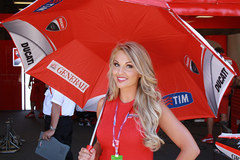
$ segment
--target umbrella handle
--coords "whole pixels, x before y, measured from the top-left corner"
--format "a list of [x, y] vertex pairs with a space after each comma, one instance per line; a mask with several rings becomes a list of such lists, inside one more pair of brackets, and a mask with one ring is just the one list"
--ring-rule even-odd
[[109, 88], [106, 94], [106, 96], [103, 103], [102, 108], [99, 114], [99, 116], [96, 123], [93, 134], [92, 135], [91, 140], [89, 144], [88, 146], [87, 144], [87, 149], [90, 151], [93, 147], [93, 143], [96, 133], [100, 120], [105, 106], [106, 101], [108, 97], [109, 92]]
[[94, 147], [90, 145], [86, 145], [88, 146], [86, 147], [89, 152], [90, 150]]

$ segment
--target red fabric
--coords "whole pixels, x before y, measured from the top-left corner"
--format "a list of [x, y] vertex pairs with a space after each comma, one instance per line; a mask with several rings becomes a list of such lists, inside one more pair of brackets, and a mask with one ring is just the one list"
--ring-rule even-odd
[[145, 1], [141, 0], [122, 0], [124, 1], [134, 3], [146, 5], [159, 6], [157, 7], [169, 8], [169, 7], [165, 1], [166, 0], [161, 1], [157, 0], [149, 0]]
[[[238, 16], [233, 17], [221, 16], [215, 16], [211, 18], [198, 18], [195, 16], [181, 16], [181, 18], [182, 18], [188, 23], [195, 29], [207, 29], [205, 28], [212, 29], [234, 29], [239, 27], [240, 25], [240, 17]], [[225, 36], [227, 37], [227, 35], [209, 35], [204, 37], [220, 37]], [[225, 43], [224, 46], [221, 47], [225, 50], [226, 50]], [[213, 39], [217, 42], [219, 41], [217, 40]], [[208, 38], [210, 39], [212, 38]]]
[[[239, 0], [166, 0], [166, 1], [173, 10], [179, 15], [185, 15], [190, 16], [188, 15], [193, 15], [200, 16], [198, 15], [213, 16], [239, 16], [240, 14], [240, 4]], [[145, 3], [149, 5], [156, 5], [157, 7], [155, 0], [141, 0], [142, 5], [143, 4]], [[138, 0], [128, 0], [131, 1], [140, 1]]]
[[224, 95], [220, 104], [219, 109], [219, 113], [222, 114], [227, 114], [228, 112], [229, 97], [229, 94], [228, 96]]
[[[119, 100], [115, 101], [107, 102], [106, 103], [106, 104], [99, 126], [97, 133], [97, 138], [100, 143], [103, 150], [102, 154], [100, 158], [102, 160], [109, 160], [111, 156], [115, 154], [114, 147], [112, 146], [113, 134], [113, 122], [117, 101], [118, 101], [118, 110], [117, 114], [116, 131], [115, 130], [116, 138], [119, 131], [120, 126], [121, 126], [124, 119], [127, 114], [131, 109], [133, 104], [133, 101], [129, 103], [123, 103]], [[152, 152], [147, 148], [143, 145], [143, 138], [137, 128], [136, 121], [132, 118], [128, 118], [125, 124], [124, 125], [121, 133], [119, 146], [120, 146], [119, 150], [119, 154], [122, 155], [124, 160], [152, 160], [153, 158], [153, 152]]]
[[221, 4], [225, 3], [226, 5], [226, 3], [235, 4], [239, 3], [239, 0], [166, 0], [167, 2], [180, 3], [185, 3], [192, 4], [190, 3], [205, 4]]
[[[128, 41], [135, 41], [144, 46], [149, 53], [151, 57], [158, 81], [158, 87], [163, 96], [172, 95], [176, 93], [181, 93], [181, 96], [174, 97], [177, 107], [172, 108], [173, 113], [181, 120], [198, 118], [213, 117], [216, 111], [212, 112], [209, 104], [213, 104], [212, 108], [216, 108], [220, 98], [216, 100], [219, 96], [217, 94], [213, 100], [218, 102], [214, 103], [208, 103], [207, 98], [211, 99], [212, 97], [206, 97], [205, 87], [211, 89], [213, 83], [205, 85], [203, 75], [211, 72], [203, 72], [203, 62], [205, 53], [213, 54], [214, 58], [220, 60], [203, 41], [203, 39], [191, 30], [186, 25], [180, 18], [169, 10], [157, 7], [129, 3], [117, 0], [98, 0], [80, 1], [76, 0], [68, 1], [54, 1], [51, 7], [47, 7], [49, 0], [37, 1], [29, 7], [11, 17], [3, 23], [6, 27], [11, 24], [6, 21], [17, 19], [27, 23], [19, 23], [16, 20], [16, 26], [8, 29], [15, 29], [12, 37], [19, 41], [15, 42], [19, 49], [20, 55], [25, 63], [24, 67], [28, 67], [27, 73], [35, 77], [64, 94], [82, 107], [86, 104], [87, 100], [106, 93], [107, 89], [107, 79], [108, 63], [111, 52], [117, 43]], [[63, 20], [61, 24], [61, 29], [57, 31], [50, 31], [46, 29], [50, 24], [55, 24], [60, 17]], [[22, 30], [26, 36], [22, 36], [20, 40], [16, 36], [16, 30], [20, 32], [18, 25], [25, 25], [31, 29]], [[27, 50], [31, 50], [32, 57], [25, 54]], [[183, 97], [185, 92], [188, 92], [189, 98]], [[193, 68], [198, 69], [199, 73], [193, 72]], [[52, 46], [53, 53], [47, 46]], [[36, 56], [37, 58], [32, 61], [28, 61]], [[231, 77], [233, 72], [231, 69], [229, 76]], [[224, 85], [228, 85], [229, 81], [225, 81]], [[43, 40], [44, 44], [38, 48]], [[214, 75], [214, 82], [218, 75]], [[221, 90], [215, 94], [225, 92]], [[42, 51], [41, 57], [37, 56]], [[38, 36], [42, 36], [41, 42]]]

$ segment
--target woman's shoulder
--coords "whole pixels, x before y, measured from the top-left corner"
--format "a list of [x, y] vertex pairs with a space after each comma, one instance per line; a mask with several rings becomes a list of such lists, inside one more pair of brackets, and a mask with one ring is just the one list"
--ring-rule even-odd
[[98, 101], [98, 105], [101, 104], [102, 105], [104, 103], [105, 97], [103, 97]]
[[115, 100], [109, 101], [104, 97], [102, 98], [98, 101], [97, 110], [97, 115], [100, 113], [103, 107], [103, 105], [108, 106], [109, 106], [113, 105], [114, 101]]
[[101, 98], [98, 102], [97, 109], [97, 116], [99, 114], [103, 106], [104, 100], [105, 102], [105, 97]]
[[117, 100], [109, 100], [105, 98], [107, 97], [105, 97], [101, 98], [98, 102], [98, 107], [100, 110], [105, 102], [107, 105], [110, 105], [116, 101]]

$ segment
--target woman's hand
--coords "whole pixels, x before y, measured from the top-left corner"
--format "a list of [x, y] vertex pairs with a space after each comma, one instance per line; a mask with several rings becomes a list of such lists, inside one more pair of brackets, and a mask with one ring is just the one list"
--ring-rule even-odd
[[[99, 159], [100, 154], [101, 156], [102, 151], [101, 147], [98, 141], [94, 144], [94, 145], [92, 149], [90, 151], [86, 148], [81, 148], [81, 149], [78, 156], [78, 160], [94, 160], [96, 159], [94, 158]], [[103, 98], [99, 100], [97, 108], [97, 117], [98, 117], [100, 112], [102, 108], [102, 105], [104, 101], [104, 98]]]
[[81, 148], [81, 149], [79, 153], [78, 160], [95, 160], [96, 151], [93, 147], [89, 152], [89, 150], [85, 148]]

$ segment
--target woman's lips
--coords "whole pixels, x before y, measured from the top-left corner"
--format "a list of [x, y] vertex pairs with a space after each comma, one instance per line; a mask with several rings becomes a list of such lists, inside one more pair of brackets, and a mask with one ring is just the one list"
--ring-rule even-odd
[[117, 77], [117, 79], [119, 82], [123, 82], [127, 80], [127, 78], [123, 77]]

